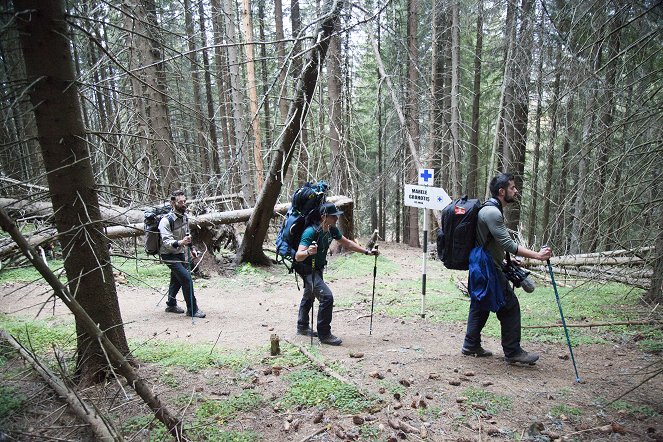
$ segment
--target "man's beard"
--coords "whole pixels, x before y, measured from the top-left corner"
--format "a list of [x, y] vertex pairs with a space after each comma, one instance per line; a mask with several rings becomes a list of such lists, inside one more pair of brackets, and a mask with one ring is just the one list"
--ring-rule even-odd
[[511, 203], [515, 202], [515, 197], [507, 194], [504, 199], [506, 203]]

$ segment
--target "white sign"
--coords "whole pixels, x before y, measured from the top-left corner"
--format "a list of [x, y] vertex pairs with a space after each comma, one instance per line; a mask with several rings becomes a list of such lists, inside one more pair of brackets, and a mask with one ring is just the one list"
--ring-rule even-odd
[[409, 185], [405, 185], [404, 196], [404, 204], [407, 206], [440, 210], [444, 209], [446, 206], [452, 202], [451, 198], [448, 195], [442, 188], [427, 186]]
[[423, 186], [430, 186], [434, 184], [434, 169], [418, 169], [418, 185]]

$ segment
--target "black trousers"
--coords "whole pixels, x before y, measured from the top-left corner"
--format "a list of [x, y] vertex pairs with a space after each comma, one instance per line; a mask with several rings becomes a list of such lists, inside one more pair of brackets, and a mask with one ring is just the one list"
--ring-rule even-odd
[[[322, 270], [316, 270], [315, 277], [315, 297], [319, 302], [317, 316], [317, 332], [320, 337], [328, 336], [331, 332], [331, 325], [333, 310], [334, 299], [331, 291], [324, 281]], [[303, 330], [310, 328], [310, 311], [313, 306], [314, 300], [314, 290], [312, 290], [312, 274], [307, 275], [301, 275], [304, 281], [304, 293], [299, 308], [297, 325], [298, 329]]]
[[[513, 357], [522, 350], [520, 346], [521, 336], [521, 315], [519, 302], [511, 286], [501, 271], [497, 271], [504, 289], [505, 304], [496, 314], [501, 326], [501, 341], [505, 357]], [[471, 301], [468, 317], [467, 328], [464, 343], [464, 348], [471, 350], [476, 349], [481, 346], [481, 332], [487, 321], [490, 314], [490, 310], [482, 310], [475, 301]]]

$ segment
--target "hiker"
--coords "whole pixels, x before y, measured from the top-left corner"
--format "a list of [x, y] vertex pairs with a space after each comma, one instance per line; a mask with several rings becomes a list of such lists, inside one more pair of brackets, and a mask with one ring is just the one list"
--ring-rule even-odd
[[[501, 173], [492, 179], [489, 186], [492, 197], [486, 205], [479, 210], [476, 232], [476, 246], [483, 246], [495, 263], [495, 276], [499, 279], [498, 284], [503, 287], [504, 305], [495, 312], [501, 325], [501, 340], [506, 362], [513, 363], [534, 364], [540, 357], [536, 354], [527, 352], [521, 348], [521, 315], [519, 302], [512, 288], [502, 271], [502, 264], [505, 259], [505, 252], [515, 255], [545, 261], [551, 257], [552, 253], [551, 248], [545, 248], [538, 252], [527, 249], [519, 245], [511, 238], [505, 225], [503, 209], [506, 205], [514, 202], [519, 193], [515, 185], [513, 174]], [[472, 299], [469, 310], [466, 334], [461, 354], [482, 357], [492, 356], [492, 352], [483, 348], [481, 344], [481, 332], [490, 314], [490, 310], [481, 307], [478, 302]]]
[[[336, 224], [342, 212], [332, 203], [323, 203], [317, 212], [313, 212], [302, 235], [298, 249], [295, 255], [296, 269], [304, 281], [304, 292], [299, 308], [297, 327], [297, 333], [301, 335], [318, 337], [321, 343], [338, 346], [343, 341], [331, 333], [331, 326], [333, 306], [333, 294], [324, 281], [323, 272], [327, 262], [326, 257], [332, 240], [337, 240], [343, 248], [355, 252], [378, 256], [378, 249], [371, 250], [365, 249], [342, 235]], [[317, 321], [317, 332], [310, 329], [309, 313], [313, 306], [313, 291], [319, 302]], [[315, 257], [315, 274], [313, 274], [312, 266]], [[314, 284], [316, 290], [311, 290]]]
[[161, 245], [159, 251], [161, 259], [170, 269], [171, 273], [166, 312], [182, 314], [186, 311], [177, 305], [176, 296], [181, 287], [187, 308], [186, 315], [201, 318], [206, 316], [204, 312], [198, 308], [196, 299], [193, 290], [193, 284], [190, 269], [192, 256], [197, 258], [198, 252], [192, 247], [192, 243], [187, 214], [186, 216], [187, 202], [184, 192], [176, 189], [171, 195], [171, 212], [162, 218], [159, 224], [159, 230], [161, 237]]

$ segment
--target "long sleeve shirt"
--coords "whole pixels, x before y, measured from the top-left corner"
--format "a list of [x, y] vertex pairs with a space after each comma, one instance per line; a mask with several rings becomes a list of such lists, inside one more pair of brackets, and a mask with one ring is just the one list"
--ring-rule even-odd
[[504, 217], [500, 209], [494, 206], [488, 205], [480, 210], [478, 215], [476, 244], [483, 246], [493, 258], [497, 269], [501, 269], [503, 260], [505, 259], [505, 251], [515, 255], [518, 249], [517, 243], [511, 238], [505, 225]]

